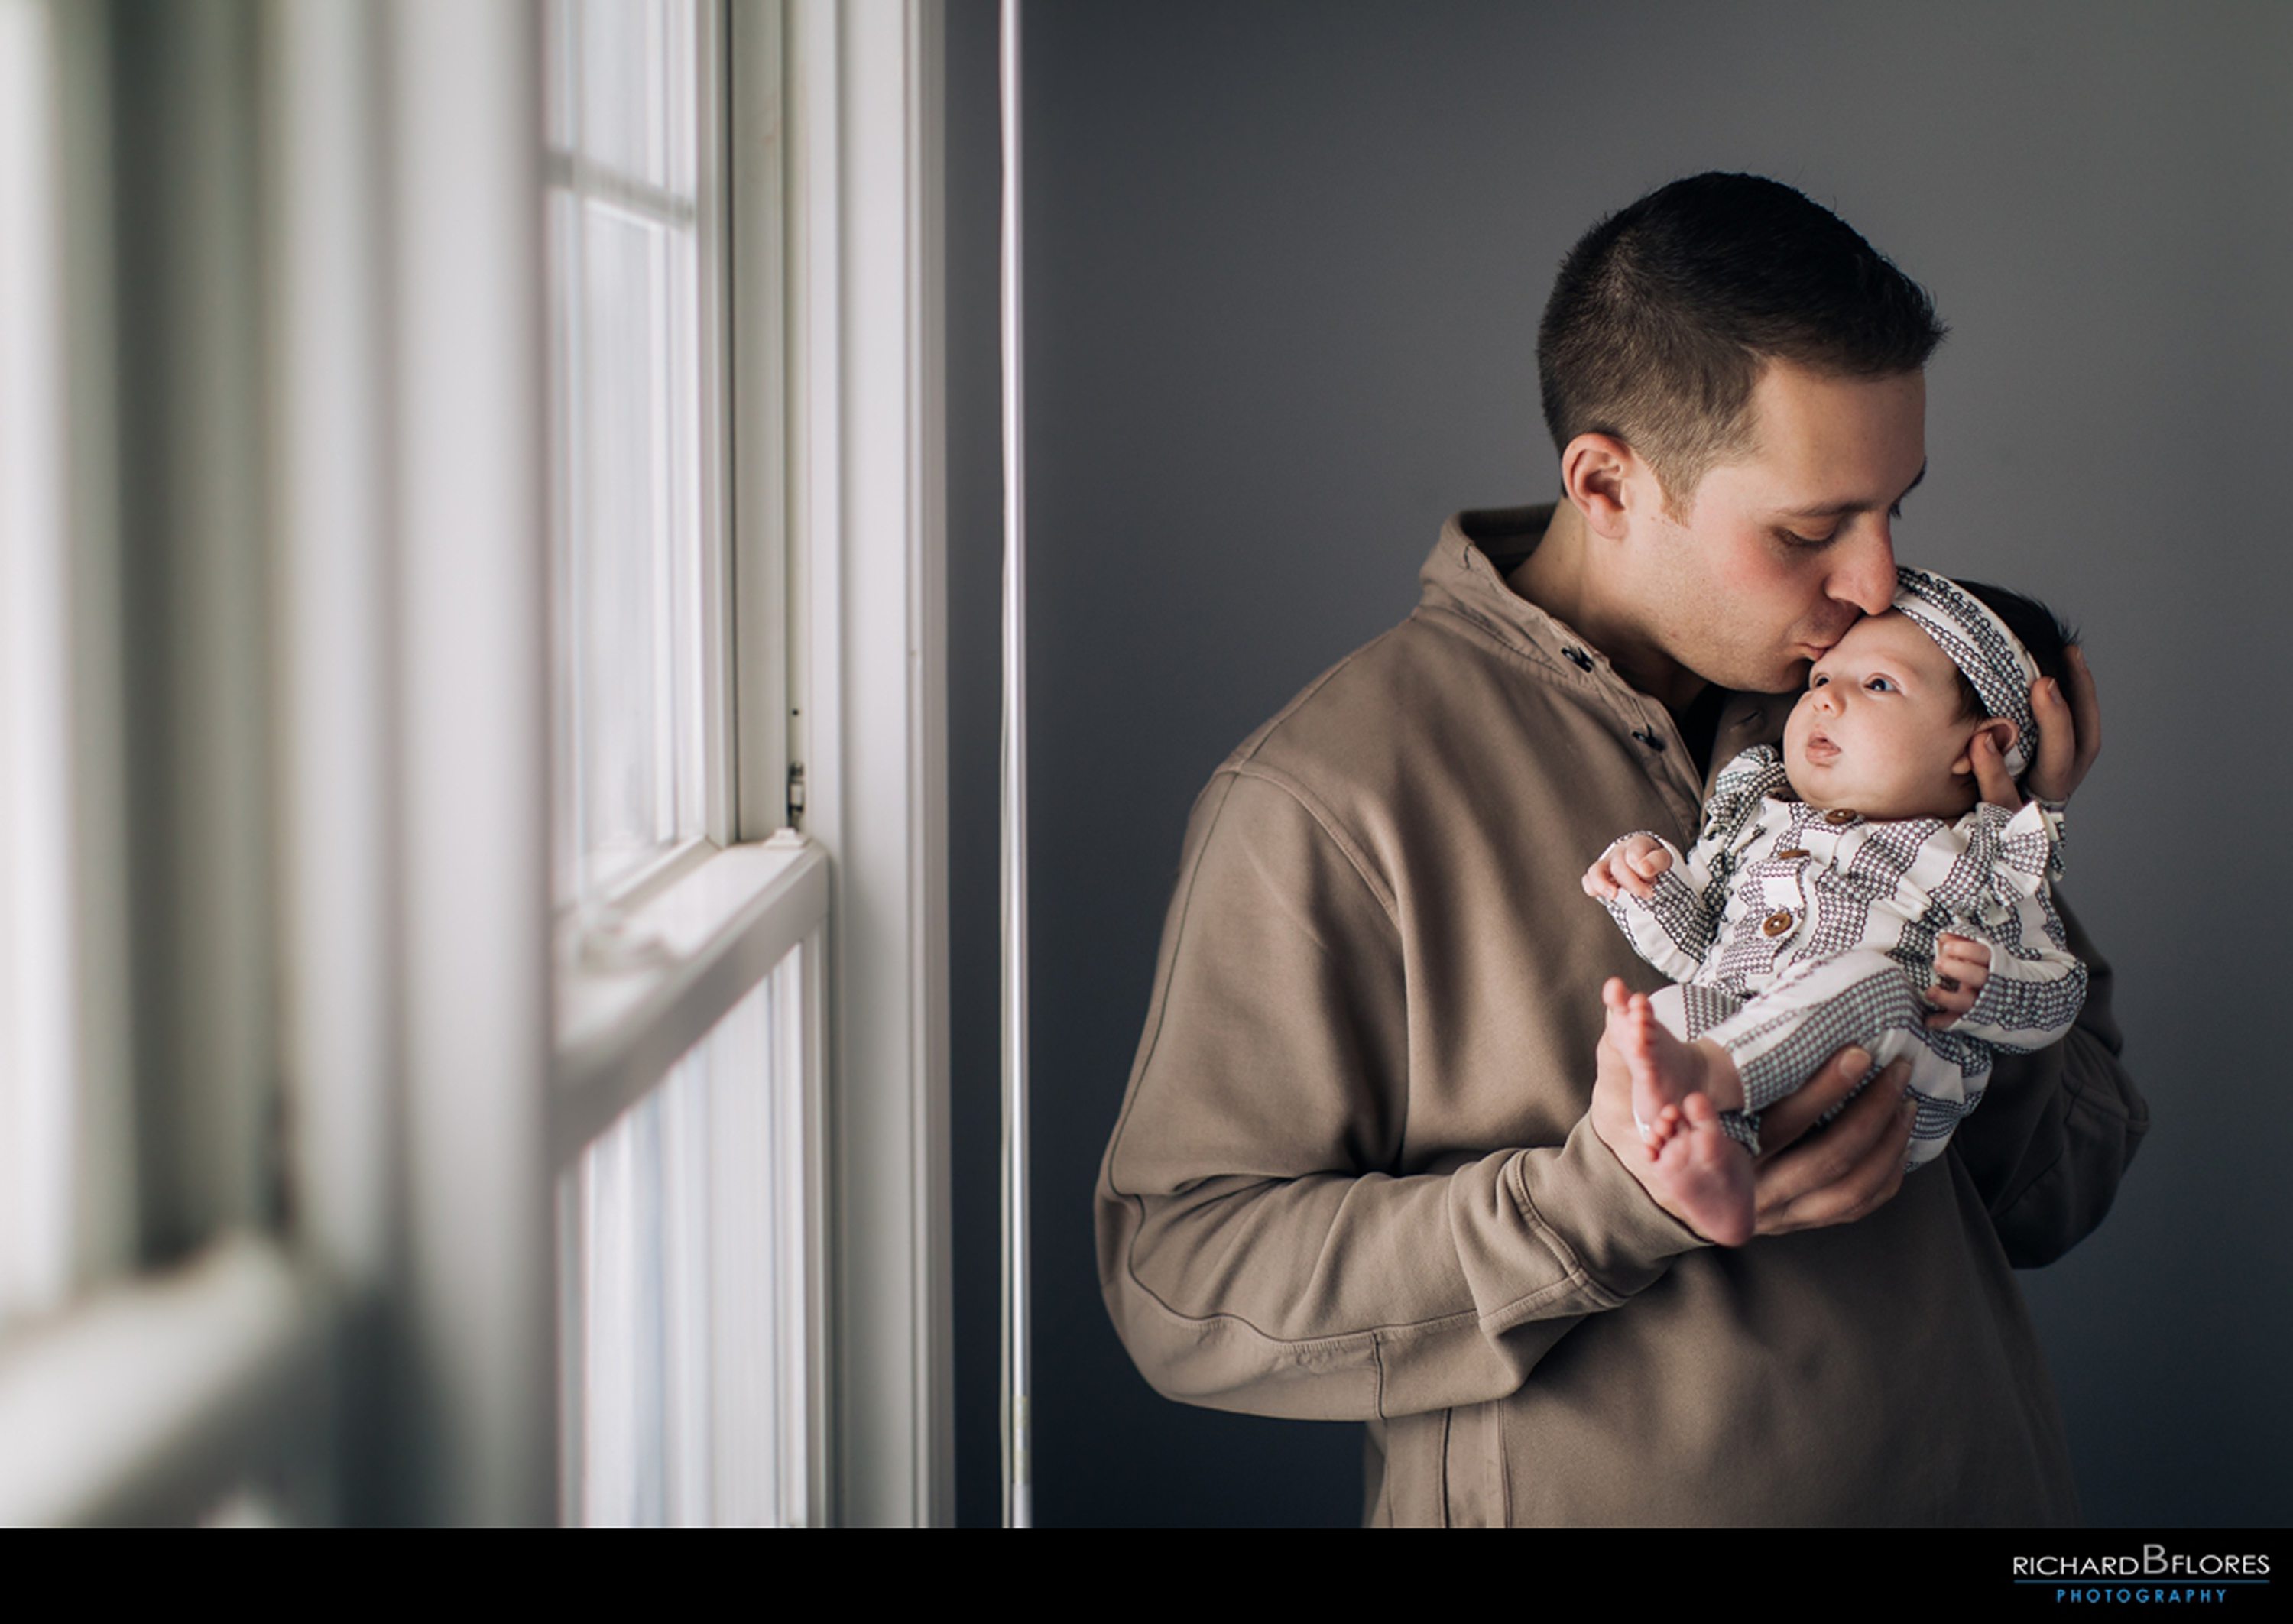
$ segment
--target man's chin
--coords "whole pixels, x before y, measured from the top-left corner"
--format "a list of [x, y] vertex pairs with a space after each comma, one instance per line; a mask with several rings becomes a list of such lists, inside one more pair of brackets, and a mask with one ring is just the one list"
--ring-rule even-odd
[[1697, 672], [1706, 681], [1721, 688], [1771, 695], [1795, 695], [1805, 688], [1809, 672], [1816, 658], [1803, 650], [1778, 657], [1775, 661], [1759, 665]]
[[1792, 658], [1764, 674], [1759, 681], [1730, 684], [1748, 691], [1774, 695], [1798, 693], [1805, 689], [1808, 675], [1814, 662], [1811, 657], [1802, 654]]

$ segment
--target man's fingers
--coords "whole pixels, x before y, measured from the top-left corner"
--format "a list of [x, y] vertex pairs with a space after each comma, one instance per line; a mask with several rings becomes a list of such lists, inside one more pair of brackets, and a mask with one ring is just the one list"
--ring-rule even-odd
[[2023, 804], [2024, 798], [2007, 769], [1995, 739], [1989, 732], [1981, 732], [1975, 736], [1970, 747], [1971, 757], [1981, 797], [1986, 803], [2019, 809]]
[[[1860, 1095], [1825, 1132], [1762, 1160], [1755, 1183], [1756, 1229], [1762, 1235], [1856, 1220], [1892, 1198], [1900, 1188], [1913, 1115], [1901, 1090], [1909, 1075], [1908, 1061], [1896, 1061]], [[1762, 1115], [1762, 1139], [1775, 1113], [1772, 1110]]]
[[[2032, 787], [2051, 789], [2075, 782], [2078, 775], [2078, 753], [2080, 742], [2075, 715], [2059, 683], [2051, 679], [2043, 679], [2032, 688], [2030, 699], [2040, 735], [2030, 776]], [[2068, 799], [2067, 796], [2049, 796], [2046, 798]]]
[[1871, 1068], [1872, 1057], [1862, 1048], [1851, 1046], [1832, 1056], [1801, 1089], [1767, 1108], [1761, 1116], [1761, 1139], [1770, 1153], [1795, 1142], [1826, 1113], [1847, 1099]]
[[2067, 801], [2086, 777], [2099, 752], [2101, 739], [2099, 699], [2091, 673], [2081, 649], [2074, 645], [2069, 650], [2066, 680], [2059, 683], [2048, 679], [2033, 687], [2032, 705], [2042, 731], [2038, 755], [2029, 780], [2033, 795], [2046, 800]]
[[1934, 1012], [1924, 1017], [1924, 1023], [1929, 1030], [1947, 1030], [1954, 1026], [1971, 1011], [1974, 999], [1972, 993], [1946, 994], [1931, 990], [1927, 1001]]
[[2072, 645], [2069, 650], [2069, 668], [2068, 696], [2073, 716], [2078, 747], [2075, 777], [2082, 780], [2097, 756], [2101, 744], [2100, 708], [2097, 691], [2081, 646]]
[[1987, 974], [1991, 960], [1988, 949], [1945, 937], [1938, 947], [1935, 961], [1939, 968], [1962, 979]]

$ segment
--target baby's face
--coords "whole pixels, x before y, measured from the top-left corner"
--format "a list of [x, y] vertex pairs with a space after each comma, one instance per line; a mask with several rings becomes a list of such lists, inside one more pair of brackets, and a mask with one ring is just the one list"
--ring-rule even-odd
[[1790, 784], [1805, 803], [1823, 809], [1847, 808], [1874, 819], [1955, 818], [1968, 811], [1977, 797], [1967, 749], [1981, 718], [1961, 716], [1957, 668], [1931, 638], [1900, 612], [1892, 611], [1859, 622], [1810, 669], [1809, 686], [1788, 718], [1783, 744]]

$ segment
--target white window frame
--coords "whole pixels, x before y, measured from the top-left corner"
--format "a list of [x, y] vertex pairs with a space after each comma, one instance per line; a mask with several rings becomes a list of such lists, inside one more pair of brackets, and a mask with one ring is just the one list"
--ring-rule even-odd
[[791, 539], [808, 642], [795, 664], [809, 829], [835, 853], [835, 1176], [837, 1189], [835, 1423], [839, 1522], [863, 1524], [946, 1524], [953, 1520], [952, 1379], [948, 1130], [943, 150], [944, 18], [928, 0], [792, 0], [789, 36], [790, 225]]
[[[741, 691], [738, 836], [628, 906], [620, 927], [668, 949], [653, 969], [554, 983], [549, 874], [538, 11], [464, 0], [265, 0], [266, 115], [278, 133], [270, 385], [279, 652], [281, 1024], [296, 1216], [288, 1233], [232, 1229], [180, 1268], [128, 1277], [0, 1349], [0, 1523], [199, 1516], [259, 1476], [296, 1519], [531, 1524], [558, 1516], [555, 1175], [790, 946], [818, 935], [828, 993], [817, 1044], [823, 1142], [821, 1437], [809, 1519], [847, 1523], [948, 1523], [953, 1516], [948, 1253], [944, 517], [940, 261], [940, 18], [928, 0], [787, 0], [779, 30], [734, 29], [733, 86], [784, 84], [779, 120], [735, 101], [735, 174], [782, 175], [785, 210], [735, 178], [735, 488], [786, 491], [786, 504], [735, 505], [734, 664]], [[804, 839], [765, 842], [793, 762], [804, 766]], [[792, 625], [782, 690], [758, 628]], [[104, 23], [74, 18], [72, 61], [87, 69]], [[85, 464], [70, 495], [101, 509], [102, 473]], [[758, 383], [786, 367], [787, 385], [756, 410]], [[785, 258], [785, 286], [763, 293], [758, 272]], [[781, 141], [780, 166], [747, 164]]]
[[[737, 550], [730, 531], [729, 343], [733, 301], [727, 283], [732, 225], [726, 173], [734, 93], [726, 62], [735, 17], [743, 38], [777, 37], [782, 26], [779, 0], [733, 8], [727, 0], [696, 0], [695, 57], [704, 82], [695, 86], [695, 158], [697, 296], [697, 449], [702, 487], [694, 504], [699, 529], [701, 796], [700, 829], [642, 860], [599, 896], [580, 879], [560, 901], [568, 914], [560, 950], [579, 951], [583, 936], [612, 935], [625, 907], [741, 836], [735, 772], [749, 741], [733, 737], [742, 706], [733, 704], [737, 652], [729, 592], [736, 554], [741, 575], [770, 576], [782, 572], [777, 529]], [[588, 160], [549, 148], [544, 156], [548, 184], [612, 200], [657, 223], [675, 225], [679, 208], [644, 184], [600, 173]], [[743, 290], [741, 303], [775, 323], [780, 279], [765, 275]], [[749, 79], [738, 92], [746, 101], [763, 101], [766, 117], [780, 99], [778, 84]], [[761, 183], [751, 187], [767, 206], [778, 206], [777, 165], [768, 165]], [[571, 681], [577, 667], [570, 647], [561, 649], [556, 681]], [[578, 421], [571, 400], [552, 400], [552, 410], [570, 431]], [[785, 647], [785, 629], [767, 626], [759, 638], [776, 651]], [[565, 853], [578, 877], [589, 860], [586, 853]], [[579, 633], [570, 618], [560, 623], [569, 645]], [[769, 712], [779, 699], [777, 691], [756, 708]], [[566, 522], [582, 524], [576, 503]], [[578, 805], [586, 790], [576, 783], [571, 796]], [[612, 955], [611, 942], [587, 944]], [[782, 663], [769, 658], [754, 663], [761, 668]], [[716, 125], [721, 140], [701, 133]], [[576, 391], [586, 380], [567, 380]]]

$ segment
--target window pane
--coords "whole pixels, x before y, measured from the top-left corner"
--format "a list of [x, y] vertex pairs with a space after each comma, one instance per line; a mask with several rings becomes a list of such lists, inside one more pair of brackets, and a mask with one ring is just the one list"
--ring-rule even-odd
[[689, 88], [694, 82], [696, 49], [694, 9], [688, 0], [552, 0], [550, 6], [552, 83], [547, 98], [551, 143], [573, 149], [632, 180], [677, 192], [690, 192], [694, 176], [694, 133]]
[[558, 658], [559, 901], [596, 902], [703, 828], [702, 553], [703, 500], [701, 214], [693, 158], [702, 106], [691, 4], [560, 4], [551, 6], [549, 115], [555, 160], [549, 203]]
[[579, 1394], [568, 1465], [576, 1473], [575, 1518], [586, 1525], [774, 1525], [801, 1521], [807, 1429], [806, 1182], [799, 948], [681, 1061], [664, 1082], [596, 1142], [565, 1176], [560, 1203], [569, 1321], [565, 1361]]

